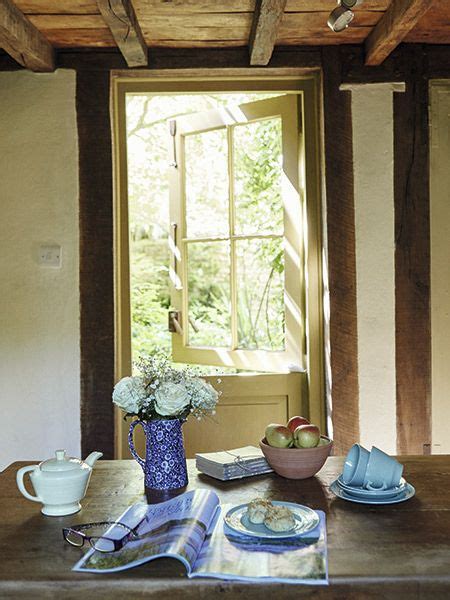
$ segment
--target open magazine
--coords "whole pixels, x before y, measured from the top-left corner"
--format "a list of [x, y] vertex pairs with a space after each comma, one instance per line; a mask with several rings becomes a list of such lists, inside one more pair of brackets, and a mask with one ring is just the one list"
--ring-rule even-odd
[[[208, 577], [231, 580], [319, 584], [328, 584], [325, 514], [318, 510], [320, 521], [315, 529], [301, 536], [288, 538], [262, 539], [243, 535], [228, 527], [223, 518], [233, 505], [220, 505], [219, 498], [214, 492], [202, 489], [185, 493], [166, 502], [155, 505], [140, 503], [131, 506], [116, 520], [133, 528], [137, 527], [138, 537], [129, 542], [118, 552], [104, 553], [91, 549], [78, 561], [73, 570], [81, 572], [110, 573], [130, 568], [159, 557], [169, 557], [179, 560], [185, 565], [188, 577]], [[112, 526], [107, 535], [111, 537], [123, 537], [123, 528]]]

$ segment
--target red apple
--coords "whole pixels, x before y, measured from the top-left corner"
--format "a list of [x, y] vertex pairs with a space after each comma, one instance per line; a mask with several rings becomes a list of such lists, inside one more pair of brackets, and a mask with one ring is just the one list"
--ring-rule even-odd
[[296, 428], [294, 435], [294, 443], [297, 448], [312, 448], [316, 447], [319, 443], [320, 439], [320, 432], [319, 428], [315, 425], [311, 424], [305, 424]]
[[294, 434], [296, 428], [302, 425], [309, 424], [311, 423], [305, 418], [301, 416], [294, 416], [289, 419], [287, 426]]
[[279, 424], [269, 424], [266, 428], [265, 433], [265, 437], [268, 444], [273, 447], [282, 448], [286, 448], [292, 446], [294, 438], [293, 437], [293, 433], [286, 426]]

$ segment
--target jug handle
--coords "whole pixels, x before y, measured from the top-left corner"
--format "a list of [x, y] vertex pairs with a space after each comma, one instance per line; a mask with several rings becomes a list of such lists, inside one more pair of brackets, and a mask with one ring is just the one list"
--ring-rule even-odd
[[133, 457], [139, 464], [144, 471], [145, 467], [145, 461], [137, 453], [134, 444], [133, 436], [135, 427], [140, 424], [144, 429], [144, 423], [139, 420], [134, 420], [130, 425], [128, 436], [128, 442], [130, 451]]
[[20, 468], [17, 472], [16, 477], [16, 481], [19, 489], [24, 496], [28, 499], [37, 502], [42, 502], [42, 499], [38, 496], [34, 496], [29, 493], [26, 489], [23, 481], [25, 473], [38, 469], [37, 464], [32, 466], [28, 466]]

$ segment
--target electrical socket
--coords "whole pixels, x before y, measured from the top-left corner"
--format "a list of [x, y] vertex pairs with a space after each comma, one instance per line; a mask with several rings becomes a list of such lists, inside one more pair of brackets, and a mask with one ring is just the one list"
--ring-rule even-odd
[[61, 268], [62, 249], [60, 245], [40, 245], [39, 248], [38, 261], [41, 266], [46, 267]]

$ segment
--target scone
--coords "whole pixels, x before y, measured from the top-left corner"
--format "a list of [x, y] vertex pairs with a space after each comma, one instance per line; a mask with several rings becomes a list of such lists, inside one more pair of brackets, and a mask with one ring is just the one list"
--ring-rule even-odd
[[273, 507], [272, 503], [270, 501], [263, 498], [256, 498], [248, 504], [247, 514], [250, 521], [255, 524], [259, 524], [263, 523], [268, 513]]
[[264, 520], [264, 525], [269, 529], [275, 532], [281, 532], [288, 531], [294, 528], [295, 524], [295, 519], [293, 514], [291, 510], [286, 507], [282, 506], [273, 506], [268, 512]]

